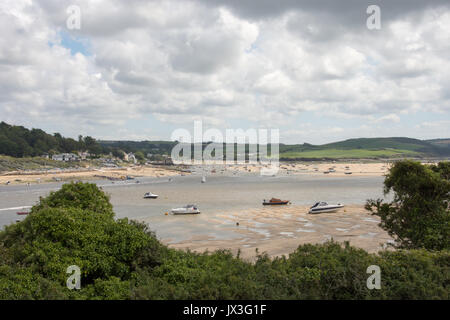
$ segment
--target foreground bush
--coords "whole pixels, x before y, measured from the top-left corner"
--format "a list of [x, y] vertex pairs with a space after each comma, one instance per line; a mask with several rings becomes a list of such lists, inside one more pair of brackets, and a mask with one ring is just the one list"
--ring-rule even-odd
[[412, 161], [401, 161], [394, 164], [384, 181], [384, 193], [393, 192], [394, 200], [388, 204], [381, 199], [367, 201], [365, 208], [381, 218], [380, 226], [394, 238], [399, 248], [413, 249], [422, 248], [434, 250], [450, 249], [450, 210], [449, 206], [450, 196], [450, 164], [442, 162], [437, 166], [428, 166]]
[[[309, 244], [301, 246], [287, 257], [271, 259], [261, 254], [253, 265], [232, 256], [229, 252], [221, 251], [210, 254], [185, 253], [173, 250], [163, 263], [151, 271], [140, 276], [141, 281], [133, 287], [131, 298], [136, 299], [449, 299], [449, 277], [450, 255], [448, 251], [433, 253], [422, 250], [383, 252], [379, 255], [367, 253], [363, 250], [352, 247], [348, 244], [343, 245], [333, 242], [314, 245]], [[371, 265], [378, 265], [381, 269], [381, 290], [369, 290], [366, 285], [368, 276], [367, 267]]]
[[[266, 255], [259, 255], [255, 263], [246, 262], [227, 251], [200, 254], [170, 249], [161, 244], [145, 225], [124, 219], [115, 220], [108, 197], [93, 184], [76, 183], [66, 185], [60, 190], [41, 200], [25, 220], [7, 227], [0, 234], [0, 299], [449, 299], [450, 251], [431, 252], [423, 250], [384, 251], [377, 255], [353, 247], [332, 242], [315, 245], [302, 245], [287, 257], [271, 259]], [[366, 272], [368, 265], [378, 265], [381, 269], [381, 290], [369, 290], [366, 285], [368, 276]], [[81, 268], [81, 290], [70, 290], [66, 287], [67, 269], [72, 264]], [[91, 203], [99, 203], [99, 208], [92, 207]]]
[[33, 207], [31, 212], [35, 213], [45, 208], [77, 208], [85, 210], [89, 210], [93, 212], [100, 213], [110, 218], [114, 217], [113, 207], [109, 200], [109, 196], [107, 195], [99, 188], [94, 184], [77, 182], [79, 183], [73, 183], [65, 184], [57, 192], [51, 192], [50, 195], [44, 198], [40, 197], [40, 203]]

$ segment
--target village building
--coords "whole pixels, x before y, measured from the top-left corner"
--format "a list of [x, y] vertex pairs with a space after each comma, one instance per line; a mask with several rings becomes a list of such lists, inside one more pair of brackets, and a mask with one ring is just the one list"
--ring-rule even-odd
[[52, 156], [52, 160], [59, 161], [69, 162], [70, 161], [79, 161], [80, 159], [80, 157], [72, 153], [63, 153], [61, 154], [56, 154]]

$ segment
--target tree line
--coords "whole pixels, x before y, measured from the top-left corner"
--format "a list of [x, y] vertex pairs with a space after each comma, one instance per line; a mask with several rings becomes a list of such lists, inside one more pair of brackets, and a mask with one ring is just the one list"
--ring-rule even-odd
[[15, 157], [28, 157], [41, 156], [45, 154], [68, 153], [82, 151], [87, 151], [95, 156], [112, 152], [112, 148], [105, 147], [101, 145], [93, 138], [89, 136], [84, 137], [80, 135], [77, 140], [63, 137], [60, 133], [49, 134], [40, 129], [34, 128], [30, 130], [22, 126], [10, 125], [4, 122], [0, 122], [0, 154]]

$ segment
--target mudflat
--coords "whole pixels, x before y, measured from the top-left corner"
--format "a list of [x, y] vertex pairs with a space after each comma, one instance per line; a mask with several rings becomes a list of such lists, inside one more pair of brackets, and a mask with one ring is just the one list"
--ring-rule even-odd
[[349, 241], [351, 245], [364, 249], [370, 252], [376, 252], [386, 247], [394, 241], [387, 233], [378, 226], [380, 219], [366, 211], [363, 205], [348, 205], [337, 212], [332, 213], [308, 214], [308, 206], [265, 207], [240, 211], [232, 211], [217, 215], [208, 222], [212, 224], [233, 224], [233, 231], [239, 235], [238, 237], [224, 240], [202, 235], [190, 237], [191, 239], [175, 243], [170, 243], [169, 238], [167, 242], [171, 247], [199, 252], [212, 251], [220, 249], [230, 249], [235, 255], [239, 249], [244, 259], [253, 260], [256, 256], [256, 249], [261, 253], [265, 252], [272, 257], [286, 255], [294, 251], [299, 245], [308, 243], [317, 244], [333, 239], [340, 242]]

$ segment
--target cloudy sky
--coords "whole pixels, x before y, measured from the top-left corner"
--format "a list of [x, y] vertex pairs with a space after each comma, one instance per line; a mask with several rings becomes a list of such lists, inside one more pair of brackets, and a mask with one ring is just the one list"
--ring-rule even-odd
[[[59, 132], [66, 136], [90, 135], [103, 139], [169, 139], [174, 129], [181, 128], [192, 130], [194, 120], [202, 120], [205, 128], [213, 127], [223, 131], [228, 128], [279, 128], [282, 143], [323, 143], [357, 137], [404, 136], [424, 139], [450, 136], [450, 1], [395, 0], [377, 1], [355, 0], [344, 1], [328, 0], [165, 0], [155, 1], [133, 0], [1, 0], [0, 5], [0, 121], [43, 129], [49, 132]], [[381, 10], [381, 30], [369, 30], [366, 24], [369, 4], [378, 4]], [[81, 26], [80, 30], [67, 28], [67, 20], [71, 18], [68, 8], [75, 4], [81, 11]]]

